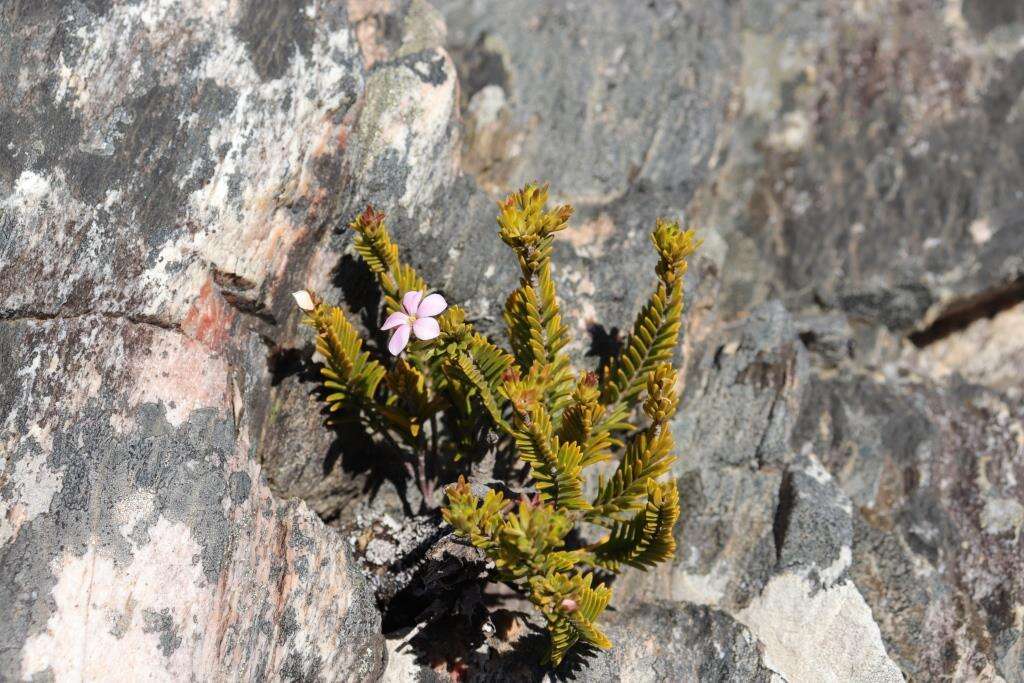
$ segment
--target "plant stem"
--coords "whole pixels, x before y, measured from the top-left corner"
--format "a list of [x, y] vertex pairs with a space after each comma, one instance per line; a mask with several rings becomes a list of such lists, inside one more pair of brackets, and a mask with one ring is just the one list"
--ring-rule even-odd
[[432, 505], [431, 500], [433, 491], [431, 483], [428, 480], [426, 474], [426, 454], [424, 448], [417, 448], [418, 474], [418, 481], [421, 494], [423, 498], [422, 507], [426, 510], [432, 509]]

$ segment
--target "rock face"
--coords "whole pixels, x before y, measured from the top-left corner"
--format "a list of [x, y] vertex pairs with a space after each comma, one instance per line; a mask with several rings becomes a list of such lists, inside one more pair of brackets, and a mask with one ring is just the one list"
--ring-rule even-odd
[[5, 679], [50, 675], [59, 680], [310, 677], [363, 679], [383, 666], [380, 620], [371, 595], [342, 542], [303, 503], [274, 499], [250, 453], [249, 437], [234, 412], [230, 367], [201, 343], [175, 330], [92, 314], [5, 322], [0, 339], [0, 355], [6, 376], [16, 379], [5, 387], [4, 480], [0, 489], [6, 514], [0, 522], [0, 602], [4, 607], [0, 667]]
[[[267, 415], [273, 411], [274, 354], [290, 314], [286, 296], [296, 283], [324, 285], [338, 255], [319, 246], [330, 234], [347, 192], [369, 192], [358, 178], [380, 178], [381, 155], [356, 134], [373, 126], [418, 126], [411, 136], [428, 149], [448, 134], [455, 81], [443, 55], [427, 48], [412, 52], [387, 88], [395, 108], [367, 111], [367, 95], [385, 72], [371, 76], [345, 3], [196, 2], [6, 3], [0, 11], [0, 394], [0, 612], [0, 677], [190, 679], [373, 679], [385, 664], [379, 612], [342, 539], [301, 502], [273, 497], [260, 464]], [[405, 184], [412, 202], [435, 177], [429, 164], [417, 164]], [[426, 154], [414, 144], [402, 154]], [[297, 457], [294, 444], [281, 459]], [[408, 159], [391, 156], [395, 169]]]
[[439, 0], [460, 74], [465, 119], [464, 164], [494, 193], [539, 175], [581, 206], [579, 226], [566, 236], [559, 278], [572, 289], [577, 309], [607, 329], [626, 327], [647, 286], [642, 243], [648, 213], [685, 213], [707, 242], [688, 286], [690, 309], [684, 342], [685, 395], [675, 426], [681, 457], [676, 467], [683, 509], [675, 564], [648, 574], [625, 574], [615, 585], [619, 607], [664, 599], [714, 606], [746, 626], [762, 647], [763, 664], [788, 680], [1024, 680], [1023, 491], [1024, 433], [1020, 355], [1024, 238], [1019, 187], [1024, 178], [1020, 40], [1024, 27], [1016, 2], [992, 1], [859, 3], [739, 2], [533, 3], [490, 0]]
[[772, 680], [772, 672], [763, 663], [759, 650], [760, 646], [748, 630], [721, 612], [687, 603], [662, 601], [642, 605], [619, 612], [609, 619], [609, 635], [620, 647], [607, 653], [602, 653], [586, 663], [586, 670], [577, 680], [602, 681], [616, 680], [629, 681], [699, 680], [704, 681], [747, 681], [765, 683]]
[[[465, 666], [471, 681], [572, 681], [587, 682], [618, 681], [657, 682], [669, 680], [770, 682], [773, 672], [763, 664], [759, 644], [746, 628], [722, 612], [684, 602], [655, 601], [610, 614], [605, 619], [606, 632], [616, 645], [610, 652], [586, 651], [569, 655], [556, 672], [537, 665], [546, 650], [546, 636], [536, 624], [530, 624], [531, 629], [513, 636], [515, 645], [511, 650], [506, 643], [472, 656]], [[419, 664], [406, 651], [392, 650], [385, 681], [446, 681], [448, 676]]]
[[[622, 0], [345, 0], [10, 3], [0, 9], [0, 603], [0, 678], [101, 678], [124, 672], [156, 678], [432, 680], [456, 673], [483, 680], [1024, 680], [1024, 351], [1024, 144], [1024, 15], [1012, 0], [894, 1]], [[377, 328], [378, 300], [341, 227], [369, 201], [386, 210], [403, 253], [487, 332], [500, 334], [500, 306], [516, 275], [493, 228], [494, 198], [536, 178], [578, 209], [555, 250], [556, 276], [580, 366], [612, 351], [653, 282], [647, 233], [656, 216], [685, 217], [706, 240], [687, 278], [688, 309], [680, 352], [686, 391], [674, 427], [681, 456], [675, 468], [683, 508], [676, 561], [649, 573], [624, 572], [606, 623], [616, 646], [549, 673], [535, 666], [542, 639], [531, 631], [466, 634], [461, 660], [431, 660], [408, 633], [383, 641], [381, 615], [350, 551], [382, 546], [336, 533], [392, 520], [396, 549], [430, 525], [401, 523], [419, 503], [399, 470], [378, 461], [371, 443], [323, 429], [308, 334], [300, 330], [287, 293], [305, 286], [344, 302], [369, 332]], [[401, 591], [418, 569], [391, 576], [385, 562], [373, 580], [378, 596]]]

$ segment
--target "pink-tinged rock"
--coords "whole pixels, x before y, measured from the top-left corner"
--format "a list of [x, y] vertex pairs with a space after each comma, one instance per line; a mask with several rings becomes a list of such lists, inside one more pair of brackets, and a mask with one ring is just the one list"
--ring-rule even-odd
[[0, 526], [0, 601], [5, 605], [4, 643], [11, 644], [0, 664], [5, 677], [26, 678], [50, 672], [57, 680], [153, 679], [168, 680], [238, 678], [257, 681], [292, 674], [361, 681], [383, 664], [379, 617], [363, 579], [353, 567], [345, 542], [301, 502], [276, 500], [250, 455], [249, 426], [236, 418], [229, 362], [178, 331], [92, 315], [73, 319], [8, 321], [0, 329], [0, 357], [5, 366], [21, 364], [5, 394], [3, 497], [8, 510]]
[[[455, 174], [456, 83], [452, 64], [437, 42], [439, 21], [424, 4], [412, 3], [401, 57], [370, 75], [343, 0], [308, 3], [210, 0], [76, 4], [75, 9], [23, 4], [0, 18], [0, 67], [7, 75], [0, 88], [0, 609], [0, 680], [50, 676], [57, 680], [368, 680], [385, 665], [379, 613], [343, 539], [302, 502], [274, 495], [265, 474], [267, 466], [285, 491], [291, 482], [274, 463], [308, 462], [321, 475], [329, 438], [307, 384], [280, 391], [276, 354], [301, 344], [289, 292], [306, 287], [328, 294], [342, 250], [331, 230], [358, 203], [379, 192], [413, 211]], [[292, 415], [296, 429], [277, 430], [274, 415]], [[370, 15], [392, 9], [382, 2], [361, 4]], [[394, 173], [386, 188], [378, 181], [383, 163]]]

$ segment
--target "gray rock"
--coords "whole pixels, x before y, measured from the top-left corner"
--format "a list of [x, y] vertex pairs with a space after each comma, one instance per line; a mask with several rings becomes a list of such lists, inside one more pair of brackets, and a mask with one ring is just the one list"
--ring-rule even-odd
[[[963, 8], [963, 22], [934, 8], [915, 10], [914, 32], [897, 32], [903, 17], [893, 4], [861, 11], [837, 3], [832, 20], [806, 3], [586, 2], [561, 1], [544, 5], [486, 0], [439, 0], [449, 27], [448, 42], [460, 70], [466, 126], [464, 162], [486, 190], [498, 194], [532, 178], [544, 178], [581, 207], [587, 220], [573, 246], [584, 253], [612, 243], [632, 260], [630, 218], [664, 202], [699, 226], [726, 235], [730, 255], [721, 310], [731, 316], [781, 294], [795, 308], [838, 310], [853, 317], [865, 335], [864, 352], [874, 348], [881, 329], [902, 334], [925, 328], [972, 300], [997, 296], [1021, 276], [1020, 203], [1012, 192], [1024, 170], [1012, 149], [1022, 130], [1014, 109], [1019, 66], [1012, 47], [1019, 28], [1012, 11], [980, 9], [982, 2]], [[925, 69], [887, 69], [901, 55], [913, 55], [917, 65], [934, 64], [934, 77]], [[986, 35], [980, 39], [970, 26], [978, 15]], [[603, 269], [599, 264], [588, 280], [595, 282]], [[970, 50], [980, 40], [992, 49]]]
[[[373, 441], [323, 429], [307, 332], [299, 330], [288, 292], [307, 286], [344, 303], [377, 344], [377, 298], [343, 225], [368, 201], [386, 210], [404, 255], [487, 332], [501, 338], [500, 304], [517, 276], [494, 230], [493, 200], [527, 180], [547, 180], [578, 214], [555, 246], [556, 278], [581, 367], [612, 351], [653, 284], [647, 233], [656, 216], [686, 219], [706, 240], [687, 277], [687, 316], [679, 354], [687, 384], [676, 428], [683, 512], [677, 560], [650, 573], [624, 572], [606, 621], [618, 648], [579, 663], [570, 675], [589, 680], [671, 675], [728, 681], [766, 678], [1024, 680], [1021, 435], [1022, 166], [1022, 17], [1014, 2], [888, 3], [726, 1], [437, 0], [327, 0], [310, 10], [299, 2], [21, 3], [0, 11], [0, 488], [6, 514], [0, 517], [0, 677], [88, 677], [113, 654], [136, 675], [373, 680], [383, 668], [381, 618], [343, 540], [315, 517], [347, 529], [409, 514], [420, 502], [398, 468], [381, 462]], [[439, 604], [466, 617], [463, 632], [431, 613], [433, 645], [462, 638], [478, 675], [551, 676], [535, 666], [539, 635], [517, 650], [479, 631], [479, 592]], [[354, 545], [383, 577], [425, 528], [401, 523]], [[454, 649], [429, 662], [390, 641], [387, 677], [432, 679], [459, 663]], [[374, 586], [385, 598], [415, 584], [417, 570], [406, 567]], [[523, 605], [507, 594], [490, 621]]]
[[[584, 3], [480, 2], [472, 0], [442, 0], [436, 3], [445, 16], [456, 61], [460, 64], [464, 102], [474, 102], [470, 134], [465, 143], [469, 167], [485, 187], [504, 190], [535, 179], [548, 179], [558, 193], [581, 206], [612, 204], [638, 186], [686, 193], [705, 176], [729, 87], [721, 72], [728, 67], [729, 13], [725, 4], [623, 3], [610, 0]], [[495, 139], [480, 134], [496, 121], [505, 131]]]
[[812, 354], [812, 359], [826, 367], [834, 367], [854, 356], [855, 348], [851, 326], [847, 318], [841, 314], [803, 315], [795, 321], [801, 341]]
[[582, 681], [648, 681], [683, 680], [716, 681], [770, 681], [773, 673], [763, 663], [758, 643], [748, 630], [721, 611], [679, 602], [663, 602], [639, 605], [615, 614], [608, 619], [608, 634], [617, 647], [593, 658], [574, 679]]
[[687, 391], [674, 425], [681, 455], [677, 470], [682, 509], [677, 535], [679, 547], [674, 563], [647, 573], [628, 572], [615, 583], [618, 605], [663, 596], [719, 607], [750, 628], [751, 635], [763, 643], [765, 666], [791, 681], [822, 675], [839, 680], [901, 680], [900, 670], [887, 654], [886, 643], [859, 588], [849, 577], [854, 539], [853, 507], [849, 498], [808, 447], [794, 448], [797, 427], [804, 418], [806, 386], [814, 376], [793, 320], [777, 301], [756, 309], [748, 318], [707, 337], [687, 374]]
[[680, 411], [674, 426], [677, 439], [683, 449], [692, 444], [699, 447], [699, 452], [681, 459], [678, 466], [687, 468], [698, 462], [732, 466], [760, 467], [781, 465], [791, 459], [788, 437], [799, 411], [801, 393], [808, 373], [807, 352], [798, 340], [793, 320], [778, 301], [763, 305], [742, 322], [727, 328], [705, 343], [704, 353], [687, 372], [687, 382]]
[[[545, 652], [546, 636], [532, 621], [519, 626], [512, 645], [502, 641], [486, 644], [460, 668], [460, 673], [467, 681], [618, 681], [655, 682], [668, 680], [731, 681], [771, 681], [773, 673], [763, 663], [758, 644], [747, 629], [723, 612], [683, 602], [659, 601], [639, 605], [607, 615], [603, 625], [614, 646], [610, 651], [578, 650], [570, 654], [556, 670], [547, 669], [536, 664]], [[413, 680], [424, 681], [446, 680], [444, 673], [418, 663], [400, 646], [394, 646], [385, 681]]]
[[[350, 130], [372, 127], [372, 115], [358, 105], [370, 87], [365, 65], [343, 2], [321, 3], [309, 11], [300, 3], [19, 3], [0, 10], [0, 328], [0, 568], [0, 678], [120, 678], [367, 680], [385, 665], [380, 613], [344, 542], [303, 503], [273, 497], [258, 461], [279, 442], [262, 438], [280, 404], [268, 351], [289, 346], [296, 319], [287, 293], [301, 285], [325, 286], [337, 255], [325, 244], [341, 213], [339, 186], [361, 188], [373, 149], [346, 143]], [[431, 119], [423, 102], [413, 131], [426, 147], [405, 154], [432, 154], [450, 119]], [[397, 78], [390, 94], [400, 101], [405, 87], [444, 94], [444, 86], [414, 76]], [[316, 406], [304, 395], [300, 413], [310, 435], [321, 432]], [[306, 460], [293, 440], [279, 458]], [[403, 189], [415, 193], [424, 179], [411, 173]], [[418, 52], [407, 69], [437, 61]], [[445, 78], [451, 108], [454, 77]]]
[[651, 598], [659, 593], [700, 603], [739, 608], [760, 591], [778, 561], [776, 523], [786, 468], [793, 458], [788, 439], [799, 413], [800, 398], [808, 372], [807, 353], [797, 339], [793, 320], [776, 301], [757, 310], [746, 320], [709, 337], [686, 374], [686, 387], [678, 416], [673, 423], [679, 454], [674, 473], [678, 477], [682, 511], [677, 533], [679, 550], [666, 587], [652, 589]]
[[801, 456], [785, 474], [774, 525], [779, 569], [811, 574], [815, 582], [826, 587], [833, 585], [844, 576], [850, 564], [853, 536], [852, 505], [829, 474], [813, 456]]
[[221, 677], [366, 679], [383, 667], [383, 641], [372, 595], [338, 534], [328, 529], [304, 503], [274, 499], [249, 451], [249, 425], [234, 416], [230, 368], [225, 359], [179, 331], [94, 314], [45, 320], [8, 320], [0, 325], [0, 367], [11, 370], [0, 403], [5, 415], [0, 498], [7, 513], [0, 520], [0, 600], [6, 618], [0, 630], [0, 675], [11, 680], [49, 675], [58, 680], [116, 677], [194, 678]]
[[829, 21], [823, 21], [818, 7], [795, 2], [737, 4], [736, 30], [746, 47], [739, 81], [744, 108], [730, 128], [717, 185], [722, 188], [708, 214], [728, 221], [731, 245], [768, 265], [757, 265], [744, 256], [743, 267], [733, 269], [732, 304], [739, 311], [781, 290], [796, 303], [818, 302], [847, 312], [860, 322], [902, 332], [927, 325], [962, 301], [1009, 286], [1021, 274], [1020, 202], [1013, 189], [1024, 171], [1014, 146], [1024, 130], [1015, 114], [1021, 71], [1017, 50], [995, 34], [980, 36], [970, 25], [982, 14], [1010, 38], [1021, 31], [998, 2], [965, 3], [961, 13], [946, 14], [938, 7], [914, 6], [912, 31], [901, 31], [907, 16], [898, 4], [880, 5], [865, 12], [837, 3]]
[[[517, 1], [441, 0], [435, 3], [448, 22], [448, 46], [459, 69], [464, 116], [463, 167], [494, 200], [530, 181], [550, 182], [555, 199], [573, 203], [577, 213], [568, 229], [559, 234], [554, 257], [556, 283], [574, 339], [569, 348], [578, 362], [608, 354], [628, 331], [640, 306], [653, 289], [655, 256], [648, 238], [656, 217], [685, 220], [687, 204], [712, 167], [713, 151], [731, 89], [728, 82], [731, 19], [724, 5], [668, 2], [626, 3], [615, 1], [534, 3]], [[709, 307], [725, 248], [712, 229], [701, 231], [708, 244], [691, 269], [686, 293], [691, 311]], [[503, 247], [494, 253], [487, 244], [493, 221], [492, 203], [474, 225], [479, 247], [497, 255], [498, 271], [507, 264]], [[485, 290], [492, 308], [505, 300], [510, 277]], [[687, 317], [687, 331], [699, 315]]]
[[[914, 382], [883, 382], [866, 375], [812, 381], [805, 395], [805, 406], [793, 440], [810, 445], [855, 505], [851, 576], [871, 607], [892, 656], [910, 676], [930, 678], [952, 673], [963, 678], [984, 678], [997, 673], [1007, 680], [1021, 679], [1022, 630], [1011, 614], [1024, 600], [1020, 568], [1023, 551], [1024, 508], [1018, 482], [1022, 480], [1019, 434], [1024, 426], [1024, 411], [995, 392], [970, 385], [953, 385], [946, 390]], [[961, 615], [962, 605], [970, 605], [969, 634], [961, 631], [968, 618]]]
[[[712, 239], [708, 265], [694, 281], [703, 296], [691, 311], [682, 348], [687, 392], [676, 425], [683, 513], [675, 568], [642, 576], [629, 571], [616, 582], [618, 605], [671, 596], [716, 605], [747, 620], [779, 672], [814, 672], [819, 651], [841, 662], [834, 675], [892, 677], [889, 655], [911, 678], [1021, 678], [1019, 618], [1023, 602], [1013, 577], [1023, 574], [1019, 480], [1021, 296], [1021, 159], [1021, 18], [1014, 2], [815, 4], [792, 2], [672, 3], [556, 2], [539, 9], [495, 0], [439, 1], [449, 25], [448, 41], [462, 77], [466, 166], [489, 192], [499, 193], [528, 177], [542, 176], [583, 205], [579, 224], [561, 245], [570, 299], [590, 307], [603, 332], [629, 326], [629, 310], [644, 296], [643, 226], [651, 211], [681, 215]], [[657, 160], [679, 143], [662, 135], [687, 108], [661, 108], [688, 69], [696, 71], [706, 104], [732, 102], [718, 121], [684, 128], [696, 149], [707, 134], [716, 140], [704, 167], [678, 155], [663, 184], [642, 163], [633, 177], [618, 163], [638, 149]], [[865, 670], [811, 640], [785, 642], [786, 618], [812, 633], [833, 607], [850, 648], [863, 647]], [[615, 50], [619, 39], [644, 26], [646, 37], [700, 29], [699, 47], [658, 41], [650, 51]], [[651, 114], [646, 106], [665, 114], [665, 124], [631, 128]], [[616, 98], [636, 91], [634, 110]], [[774, 656], [793, 647], [797, 659]]]

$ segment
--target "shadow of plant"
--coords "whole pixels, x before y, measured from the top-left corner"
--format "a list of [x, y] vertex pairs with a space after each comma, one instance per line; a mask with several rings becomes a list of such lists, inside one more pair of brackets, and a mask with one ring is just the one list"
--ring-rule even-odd
[[623, 342], [620, 337], [620, 331], [618, 327], [612, 327], [609, 332], [601, 323], [591, 322], [587, 325], [587, 331], [590, 336], [590, 345], [584, 356], [589, 357], [595, 357], [599, 360], [596, 370], [599, 376], [604, 377], [613, 361], [621, 353]]
[[[353, 478], [361, 477], [365, 480], [360, 491], [372, 503], [385, 483], [390, 483], [396, 492], [406, 515], [415, 515], [409, 499], [408, 480], [405, 470], [397, 463], [395, 455], [386, 443], [375, 442], [362, 426], [355, 422], [339, 418], [338, 414], [331, 414], [324, 400], [329, 392], [323, 387], [319, 364], [312, 359], [315, 349], [311, 343], [300, 347], [287, 347], [277, 349], [268, 354], [268, 371], [271, 377], [271, 385], [276, 387], [289, 378], [309, 386], [308, 395], [316, 399], [324, 422], [334, 435], [330, 447], [324, 455], [321, 466], [323, 476], [328, 477], [336, 467], [341, 467], [346, 476]], [[336, 522], [337, 514], [323, 518], [326, 523]]]

